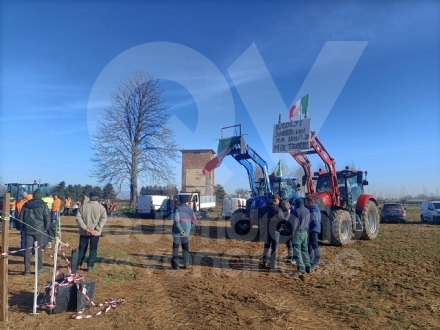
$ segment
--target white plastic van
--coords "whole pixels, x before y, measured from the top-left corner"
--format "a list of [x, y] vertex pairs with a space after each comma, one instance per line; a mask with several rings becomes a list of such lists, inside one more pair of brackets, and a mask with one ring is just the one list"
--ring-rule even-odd
[[222, 217], [226, 219], [231, 217], [232, 213], [233, 213], [238, 209], [247, 207], [246, 206], [246, 199], [242, 198], [224, 198], [222, 202]]
[[420, 215], [421, 221], [422, 223], [427, 222], [429, 222], [435, 224], [440, 224], [440, 201], [426, 201], [421, 203]]
[[136, 211], [139, 216], [147, 216], [155, 218], [155, 215], [162, 216], [162, 213], [166, 214], [167, 200], [167, 196], [153, 195], [147, 195], [143, 196], [141, 194], [138, 198]]

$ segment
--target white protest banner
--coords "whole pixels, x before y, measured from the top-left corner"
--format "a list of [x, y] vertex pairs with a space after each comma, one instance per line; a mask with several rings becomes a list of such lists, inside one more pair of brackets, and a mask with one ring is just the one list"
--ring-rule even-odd
[[275, 153], [287, 153], [294, 152], [310, 148], [310, 124], [311, 118], [301, 120], [283, 123], [281, 123], [274, 125], [273, 135], [272, 152]]

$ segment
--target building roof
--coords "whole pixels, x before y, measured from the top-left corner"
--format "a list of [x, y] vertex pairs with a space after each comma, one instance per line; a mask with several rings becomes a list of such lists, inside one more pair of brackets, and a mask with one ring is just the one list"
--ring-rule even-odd
[[178, 151], [181, 151], [182, 153], [187, 152], [210, 152], [214, 154], [215, 154], [215, 151], [212, 149], [183, 149]]

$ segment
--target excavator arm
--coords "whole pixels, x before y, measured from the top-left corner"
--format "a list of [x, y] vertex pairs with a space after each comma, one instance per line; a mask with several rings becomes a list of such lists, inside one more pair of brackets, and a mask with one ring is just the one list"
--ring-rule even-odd
[[[308, 160], [306, 156], [312, 154], [317, 154], [321, 159], [324, 163], [326, 167], [330, 177], [331, 186], [333, 194], [333, 205], [340, 206], [341, 200], [338, 184], [334, 158], [332, 158], [327, 150], [319, 139], [316, 135], [317, 132], [311, 131], [310, 141], [310, 145], [311, 149], [291, 153], [292, 157], [301, 165], [304, 170], [306, 176], [306, 180], [309, 190], [309, 185], [313, 186], [312, 178], [310, 170], [310, 162], [307, 163]], [[301, 157], [305, 157], [305, 160], [302, 160]], [[304, 166], [302, 162], [305, 162]], [[307, 165], [308, 167], [308, 173], [307, 170]]]
[[233, 136], [236, 141], [232, 147], [228, 155], [230, 155], [242, 165], [246, 168], [251, 189], [252, 193], [252, 197], [258, 196], [258, 193], [256, 185], [255, 172], [251, 162], [253, 162], [258, 165], [261, 169], [264, 177], [265, 185], [265, 194], [268, 195], [272, 193], [268, 172], [268, 167], [266, 162], [256, 151], [252, 149], [249, 145], [245, 144], [244, 138], [241, 132], [241, 125], [232, 125], [234, 126], [225, 127], [221, 128], [221, 139], [223, 139], [223, 130], [229, 129], [233, 130], [235, 134]]
[[256, 188], [254, 169], [252, 164], [246, 159], [236, 159], [238, 158], [234, 155], [233, 157], [242, 165], [244, 166], [248, 174], [248, 178], [251, 189], [251, 197], [254, 197], [258, 195], [257, 186]]
[[245, 167], [248, 173], [249, 180], [253, 195], [252, 197], [258, 196], [258, 192], [256, 186], [254, 170], [249, 160], [251, 160], [258, 165], [261, 169], [264, 177], [265, 185], [266, 189], [265, 194], [271, 194], [271, 186], [269, 178], [268, 171], [267, 163], [260, 157], [256, 151], [252, 149], [248, 144], [242, 153], [234, 153], [232, 150], [230, 154], [239, 162], [239, 163]]
[[312, 194], [314, 193], [314, 189], [311, 170], [311, 164], [307, 156], [306, 155], [299, 152], [296, 153], [292, 152], [291, 155], [297, 162], [302, 168], [304, 172], [305, 184], [303, 181], [303, 186], [304, 184], [306, 185], [308, 194]]

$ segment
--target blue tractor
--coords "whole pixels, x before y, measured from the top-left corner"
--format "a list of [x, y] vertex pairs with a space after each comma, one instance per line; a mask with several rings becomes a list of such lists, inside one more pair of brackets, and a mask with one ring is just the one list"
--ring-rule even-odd
[[230, 219], [231, 226], [235, 234], [239, 236], [244, 236], [248, 234], [253, 226], [256, 225], [260, 228], [260, 220], [263, 215], [261, 211], [266, 204], [270, 202], [273, 194], [278, 194], [281, 198], [286, 199], [292, 204], [295, 199], [302, 196], [297, 195], [298, 184], [296, 182], [297, 178], [293, 176], [284, 176], [280, 177], [269, 177], [269, 183], [264, 182], [264, 178], [259, 180], [256, 184], [258, 193], [256, 195], [252, 195], [246, 202], [246, 208], [236, 210], [232, 215]]
[[[246, 236], [254, 225], [260, 226], [261, 210], [271, 199], [273, 194], [278, 194], [282, 199], [287, 199], [291, 202], [298, 197], [297, 192], [300, 185], [296, 183], [297, 178], [293, 176], [269, 176], [266, 162], [258, 153], [245, 143], [241, 130], [241, 124], [228, 127], [221, 128], [221, 137], [223, 140], [223, 130], [233, 128], [238, 134], [233, 137], [235, 140], [231, 150], [228, 154], [244, 166], [247, 171], [251, 192], [251, 196], [246, 202], [246, 208], [235, 210], [230, 219], [230, 223], [234, 233], [238, 236]], [[256, 180], [254, 164], [258, 165], [262, 171], [263, 177]]]

